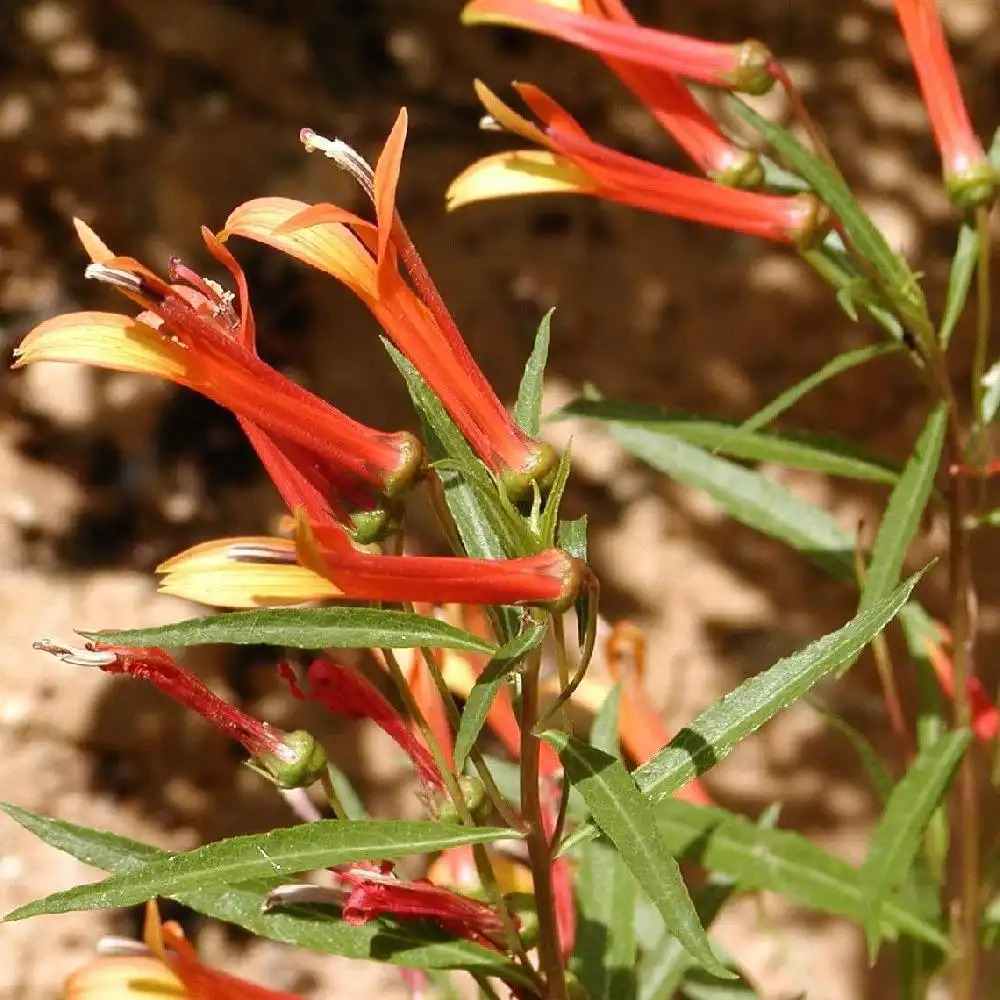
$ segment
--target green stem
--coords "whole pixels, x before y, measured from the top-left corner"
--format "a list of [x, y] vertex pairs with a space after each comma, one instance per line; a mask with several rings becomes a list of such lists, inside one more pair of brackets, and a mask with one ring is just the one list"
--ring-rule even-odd
[[990, 274], [990, 245], [989, 208], [981, 207], [976, 210], [976, 222], [979, 238], [979, 253], [977, 263], [977, 321], [971, 380], [972, 418], [973, 429], [969, 460], [977, 465], [981, 458], [982, 437], [985, 429], [982, 419], [982, 408], [984, 393], [983, 378], [986, 374], [989, 352], [991, 313], [991, 301], [989, 284]]
[[328, 771], [325, 768], [320, 775], [320, 782], [327, 800], [330, 805], [335, 817], [340, 820], [345, 820], [349, 818], [347, 810], [343, 806], [337, 794]]
[[565, 971], [559, 942], [554, 893], [551, 875], [551, 853], [545, 827], [540, 792], [540, 740], [533, 730], [538, 720], [538, 706], [541, 655], [537, 649], [529, 657], [522, 682], [521, 705], [521, 809], [527, 828], [526, 838], [539, 926], [538, 952], [540, 964], [545, 976], [548, 1000], [568, 1000]]

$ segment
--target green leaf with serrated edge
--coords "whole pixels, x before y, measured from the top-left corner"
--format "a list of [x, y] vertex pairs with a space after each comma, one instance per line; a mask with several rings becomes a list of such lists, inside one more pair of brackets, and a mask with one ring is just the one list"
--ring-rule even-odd
[[577, 932], [569, 967], [587, 990], [588, 1000], [634, 1000], [636, 989], [636, 937], [634, 917], [638, 888], [635, 879], [615, 850], [605, 842], [595, 841], [585, 847], [576, 863], [574, 883], [577, 906]]
[[159, 896], [171, 896], [203, 888], [280, 875], [286, 877], [305, 871], [353, 862], [397, 858], [410, 854], [444, 850], [450, 847], [521, 836], [516, 831], [493, 828], [475, 828], [432, 822], [323, 820], [295, 827], [274, 829], [263, 834], [236, 837], [148, 863], [141, 870], [112, 875], [101, 882], [58, 892], [12, 911], [4, 919], [15, 920], [37, 915], [87, 909], [131, 906]]
[[942, 350], [946, 350], [952, 335], [962, 315], [976, 269], [980, 246], [979, 234], [974, 223], [965, 222], [960, 228], [949, 274], [944, 313], [938, 334], [938, 340]]
[[[863, 925], [866, 914], [864, 906], [865, 888], [857, 870], [797, 833], [763, 828], [744, 818], [717, 807], [696, 805], [669, 798], [656, 803], [654, 811], [660, 831], [670, 851], [681, 860], [694, 862], [709, 871], [728, 875], [737, 881], [741, 890], [770, 890], [817, 911], [843, 916]], [[898, 898], [888, 897], [881, 916], [884, 929], [891, 934], [908, 934], [950, 951], [948, 939], [939, 927], [929, 922]]]
[[[529, 986], [530, 982], [518, 966], [493, 950], [466, 941], [448, 940], [431, 928], [415, 924], [398, 924], [382, 919], [355, 927], [339, 919], [331, 919], [328, 911], [314, 911], [303, 907], [265, 913], [262, 906], [269, 892], [289, 879], [271, 878], [230, 885], [192, 890], [176, 896], [177, 901], [201, 914], [242, 927], [257, 936], [329, 954], [380, 961], [405, 967], [426, 968], [462, 968]], [[102, 870], [126, 873], [169, 857], [168, 852], [105, 831], [95, 830], [36, 814], [9, 804], [0, 803], [0, 809], [47, 844]]]
[[819, 196], [835, 213], [858, 253], [875, 268], [885, 286], [885, 290], [907, 325], [922, 333], [930, 329], [924, 296], [915, 276], [903, 258], [892, 250], [881, 233], [858, 204], [842, 176], [831, 166], [806, 149], [791, 133], [759, 115], [737, 98], [731, 95], [729, 103], [735, 113], [763, 136], [783, 161], [808, 182]]
[[741, 460], [770, 462], [836, 476], [893, 484], [898, 478], [898, 469], [891, 464], [864, 452], [852, 444], [827, 437], [820, 437], [791, 432], [756, 431], [743, 433], [735, 421], [665, 411], [650, 406], [580, 398], [574, 401], [552, 416], [554, 420], [572, 415], [610, 422], [614, 426], [665, 438], [672, 438], [711, 452], [720, 452]]
[[[640, 790], [654, 802], [671, 795], [695, 777], [719, 763], [736, 745], [846, 662], [853, 662], [865, 645], [889, 623], [906, 603], [921, 574], [917, 573], [890, 594], [839, 629], [823, 637], [744, 682], [710, 706], [648, 761], [637, 768], [633, 775]], [[583, 826], [563, 844], [563, 851], [596, 834], [591, 827]]]
[[525, 367], [520, 384], [513, 413], [515, 421], [528, 436], [534, 438], [538, 436], [541, 423], [542, 385], [549, 352], [551, 319], [555, 309], [551, 308], [543, 317], [537, 329], [534, 345]]
[[849, 741], [857, 754], [872, 787], [882, 802], [888, 798], [893, 786], [893, 782], [878, 753], [866, 737], [834, 712], [810, 699], [806, 699], [816, 710], [822, 714], [830, 726]]
[[560, 731], [550, 730], [540, 735], [558, 752], [569, 782], [580, 792], [590, 809], [594, 821], [616, 848], [626, 866], [659, 909], [666, 927], [702, 966], [721, 978], [730, 978], [730, 974], [713, 954], [704, 930], [700, 923], [673, 855], [658, 832], [651, 803], [641, 795], [632, 778], [620, 761]]
[[514, 673], [527, 655], [541, 644], [547, 632], [546, 625], [531, 623], [522, 632], [499, 649], [482, 673], [476, 680], [466, 700], [455, 741], [454, 756], [457, 770], [461, 770], [482, 729], [488, 712], [501, 687]]
[[885, 509], [874, 544], [871, 558], [864, 580], [860, 602], [861, 609], [867, 607], [890, 591], [898, 583], [905, 558], [911, 542], [919, 527], [938, 469], [948, 421], [947, 406], [942, 403], [932, 411]]
[[621, 695], [621, 689], [619, 684], [615, 684], [610, 690], [594, 717], [589, 736], [589, 741], [592, 746], [616, 758], [621, 760], [620, 732], [619, 723]]
[[903, 882], [918, 853], [925, 827], [939, 804], [970, 742], [971, 734], [967, 731], [954, 731], [946, 734], [933, 746], [921, 752], [891, 794], [869, 844], [867, 854], [858, 874], [863, 890], [864, 925], [870, 959], [874, 961], [881, 938], [881, 917], [887, 896]]
[[569, 476], [571, 467], [572, 441], [569, 441], [560, 459], [549, 495], [539, 521], [538, 536], [543, 547], [551, 547], [555, 542], [559, 520], [559, 511], [562, 499]]
[[851, 350], [838, 355], [815, 372], [788, 389], [739, 425], [737, 429], [738, 433], [754, 432], [763, 428], [789, 409], [805, 396], [838, 375], [891, 353], [897, 353], [902, 349], [902, 345], [896, 342], [886, 342]]
[[[438, 474], [445, 502], [453, 520], [461, 543], [458, 551], [476, 558], [501, 559], [516, 553], [516, 531], [509, 522], [505, 507], [499, 516], [493, 506], [484, 508], [480, 501], [486, 489], [497, 489], [486, 470], [475, 456], [439, 401], [406, 358], [383, 338], [384, 346], [403, 377], [423, 425], [423, 436], [429, 457], [433, 462], [448, 457], [455, 461], [462, 472], [443, 470]], [[519, 611], [509, 607], [489, 608], [490, 617], [500, 639], [506, 641], [518, 633]], [[470, 481], [477, 482], [481, 490], [473, 490]]]
[[172, 647], [222, 643], [239, 645], [256, 644], [312, 649], [327, 648], [406, 648], [424, 646], [493, 653], [497, 647], [485, 640], [434, 618], [401, 611], [362, 607], [326, 607], [322, 608], [280, 608], [228, 613], [143, 629], [88, 632], [81, 633], [92, 640], [120, 645]]

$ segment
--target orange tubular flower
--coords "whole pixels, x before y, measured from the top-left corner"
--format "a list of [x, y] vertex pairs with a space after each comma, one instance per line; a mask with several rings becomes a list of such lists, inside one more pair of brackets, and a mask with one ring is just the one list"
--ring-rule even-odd
[[506, 152], [475, 162], [451, 183], [447, 196], [450, 210], [478, 200], [526, 194], [577, 193], [592, 195], [638, 208], [803, 247], [810, 246], [823, 236], [829, 224], [829, 210], [811, 194], [784, 196], [735, 190], [702, 178], [688, 176], [615, 151], [592, 141], [581, 126], [547, 94], [532, 85], [517, 85], [516, 90], [542, 125], [538, 126], [510, 108], [478, 81], [476, 91], [492, 119], [508, 130], [546, 147], [546, 151], [537, 150]]
[[[673, 71], [617, 58], [599, 50], [604, 62], [647, 108], [667, 133], [673, 137], [696, 165], [714, 180], [733, 187], [752, 188], [759, 186], [763, 178], [759, 159], [753, 151], [741, 148], [728, 138]], [[553, 15], [552, 7], [585, 17], [641, 31], [620, 0], [533, 0], [540, 9], [530, 23], [505, 16], [508, 5], [502, 2], [477, 2], [466, 9], [465, 18], [470, 24], [485, 20], [538, 30], [538, 25]], [[558, 27], [554, 25], [549, 33], [562, 37]]]
[[895, 9], [913, 62], [942, 161], [946, 186], [951, 199], [964, 208], [991, 203], [1000, 185], [1000, 176], [987, 158], [980, 141], [973, 130], [963, 98], [935, 0], [895, 0]]
[[[543, 481], [555, 468], [555, 456], [550, 446], [531, 439], [518, 428], [475, 362], [395, 211], [395, 194], [406, 131], [405, 109], [396, 121], [374, 171], [349, 146], [325, 140], [306, 129], [302, 136], [307, 148], [323, 150], [351, 172], [368, 191], [376, 210], [376, 226], [330, 204], [313, 205], [284, 198], [259, 198], [239, 206], [228, 218], [222, 237], [241, 236], [272, 246], [341, 280], [364, 302], [399, 350], [406, 355], [443, 404], [473, 449], [515, 498], [530, 492], [532, 481]], [[400, 261], [410, 277], [409, 283], [400, 271]]]
[[114, 256], [83, 223], [76, 224], [82, 241], [95, 262], [88, 267], [87, 276], [111, 284], [145, 309], [137, 318], [112, 313], [84, 312], [55, 317], [34, 328], [17, 347], [15, 367], [38, 361], [80, 362], [113, 369], [157, 375], [196, 390], [235, 413], [289, 506], [303, 506], [313, 516], [336, 516], [345, 519], [360, 508], [363, 518], [379, 520], [373, 494], [395, 496], [410, 486], [420, 471], [423, 449], [411, 434], [379, 432], [356, 422], [271, 368], [256, 354], [254, 325], [244, 275], [232, 255], [207, 229], [202, 232], [209, 251], [232, 273], [238, 292], [238, 312], [230, 296], [174, 258], [169, 265], [170, 284], [131, 258]]
[[501, 24], [522, 27], [559, 38], [612, 60], [656, 70], [666, 70], [681, 77], [732, 90], [753, 94], [765, 94], [776, 82], [772, 72], [773, 56], [760, 41], [749, 40], [736, 44], [723, 44], [677, 35], [639, 26], [631, 18], [590, 16], [593, 10], [601, 10], [602, 2], [555, 0], [473, 0], [463, 9], [462, 20], [468, 24]]

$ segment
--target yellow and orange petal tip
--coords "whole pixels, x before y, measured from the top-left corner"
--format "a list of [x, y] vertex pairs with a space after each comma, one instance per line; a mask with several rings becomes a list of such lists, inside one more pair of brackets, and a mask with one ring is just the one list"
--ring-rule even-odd
[[157, 958], [151, 955], [99, 957], [71, 974], [63, 988], [63, 1000], [168, 1000], [173, 997], [187, 997], [188, 993], [176, 975]]
[[41, 361], [80, 363], [115, 370], [149, 374], [177, 382], [188, 382], [193, 376], [193, 360], [186, 348], [164, 336], [147, 324], [122, 314], [94, 312], [79, 312], [54, 317], [41, 323], [27, 334], [15, 351], [14, 368]]
[[162, 576], [158, 587], [161, 592], [211, 606], [230, 608], [250, 608], [299, 604], [339, 597], [343, 593], [326, 579], [292, 560], [295, 555], [295, 543], [287, 539], [251, 536], [218, 539], [197, 545], [165, 561], [156, 569]]
[[472, 164], [453, 180], [446, 193], [446, 206], [449, 211], [483, 200], [543, 194], [570, 194], [591, 192], [596, 187], [592, 178], [565, 158], [544, 150], [508, 151], [487, 157]]
[[88, 255], [94, 263], [105, 263], [116, 256], [90, 227], [87, 223], [75, 216], [72, 221], [79, 240]]

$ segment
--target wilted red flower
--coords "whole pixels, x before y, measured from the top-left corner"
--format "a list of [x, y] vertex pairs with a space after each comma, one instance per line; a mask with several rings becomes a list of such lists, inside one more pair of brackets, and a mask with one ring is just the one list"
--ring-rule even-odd
[[86, 275], [109, 284], [143, 306], [145, 311], [135, 318], [113, 313], [83, 312], [55, 317], [32, 329], [17, 348], [15, 367], [38, 361], [67, 361], [156, 375], [198, 391], [236, 414], [289, 506], [302, 506], [314, 517], [332, 513], [346, 521], [355, 509], [372, 512], [372, 493], [395, 496], [410, 487], [421, 470], [422, 448], [411, 433], [384, 433], [359, 424], [267, 365], [256, 353], [254, 323], [243, 272], [228, 250], [207, 230], [202, 231], [208, 249], [232, 274], [238, 293], [238, 310], [230, 295], [174, 258], [169, 265], [170, 284], [130, 257], [115, 257], [83, 223], [76, 223], [81, 239], [94, 260]]
[[992, 202], [1000, 185], [1000, 175], [988, 160], [981, 143], [974, 131], [963, 98], [938, 9], [935, 0], [895, 0], [895, 9], [913, 62], [942, 161], [945, 180], [950, 197], [965, 208]]
[[[376, 226], [330, 204], [311, 205], [285, 198], [260, 198], [239, 206], [229, 215], [222, 236], [243, 236], [270, 245], [341, 280], [364, 302], [396, 346], [411, 362], [443, 404], [477, 455], [516, 497], [530, 492], [532, 482], [544, 480], [555, 468], [555, 454], [549, 445], [531, 439], [516, 425], [475, 362], [395, 210], [395, 195], [406, 132], [406, 110], [400, 113], [374, 170], [348, 146], [324, 140], [307, 130], [303, 133], [307, 147], [324, 149], [355, 176], [371, 196], [377, 216]], [[411, 285], [400, 272], [400, 263], [410, 277]]]
[[246, 714], [219, 697], [197, 677], [160, 649], [124, 646], [92, 641], [83, 650], [60, 646], [43, 640], [34, 644], [34, 648], [50, 653], [70, 664], [97, 667], [105, 673], [128, 675], [148, 682], [175, 701], [198, 714], [226, 736], [242, 744], [251, 756], [255, 769], [283, 788], [303, 787], [315, 782], [326, 766], [326, 754], [309, 733], [300, 730], [289, 733]]
[[543, 150], [514, 151], [490, 156], [473, 164], [451, 183], [447, 195], [449, 209], [484, 199], [541, 193], [576, 193], [587, 194], [654, 212], [800, 246], [811, 246], [826, 233], [830, 211], [811, 193], [787, 196], [736, 190], [700, 177], [689, 176], [616, 151], [594, 142], [566, 110], [536, 86], [521, 84], [515, 88], [542, 126], [536, 125], [510, 108], [480, 82], [475, 89], [489, 114], [502, 127], [547, 148]]
[[[630, 45], [627, 59], [600, 46], [596, 42], [589, 46], [646, 107], [668, 134], [674, 138], [696, 165], [714, 180], [735, 187], [752, 188], [761, 184], [762, 172], [757, 154], [735, 144], [696, 100], [672, 67], [631, 60], [638, 48]], [[612, 25], [619, 31], [643, 32], [620, 0], [531, 0], [536, 9], [528, 19], [521, 15], [526, 5], [513, 9], [503, 0], [485, 1], [468, 5], [463, 16], [468, 23], [501, 23], [562, 37], [571, 42], [578, 42], [579, 32], [565, 32], [563, 18], [568, 18], [571, 25], [578, 26], [584, 18]]]
[[435, 885], [427, 879], [404, 881], [394, 876], [392, 863], [383, 862], [380, 866], [361, 864], [332, 869], [334, 877], [339, 884], [350, 889], [342, 910], [344, 919], [350, 924], [362, 924], [383, 915], [402, 921], [431, 920], [456, 937], [472, 941], [498, 951], [506, 950], [503, 920], [493, 907], [450, 890]]

